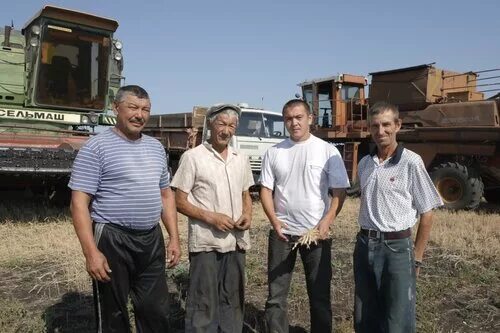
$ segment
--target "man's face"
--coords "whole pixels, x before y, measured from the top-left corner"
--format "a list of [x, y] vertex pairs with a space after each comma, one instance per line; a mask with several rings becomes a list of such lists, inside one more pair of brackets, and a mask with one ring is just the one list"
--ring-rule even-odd
[[211, 133], [210, 142], [213, 146], [222, 148], [228, 145], [232, 137], [235, 133], [236, 129], [238, 125], [238, 120], [237, 116], [225, 114], [222, 113], [217, 115], [215, 119], [211, 122], [210, 127]]
[[383, 112], [371, 117], [370, 124], [370, 132], [372, 137], [378, 148], [383, 148], [392, 146], [396, 144], [396, 135], [399, 131], [401, 127], [401, 123], [399, 119], [395, 119], [395, 115], [391, 110], [387, 110]]
[[117, 115], [117, 122], [116, 127], [128, 138], [134, 140], [139, 138], [142, 130], [149, 119], [151, 106], [150, 100], [145, 98], [139, 98], [131, 94], [125, 94], [121, 102], [115, 103], [113, 105], [113, 109]]
[[303, 141], [308, 139], [310, 135], [310, 125], [312, 121], [312, 115], [307, 112], [306, 108], [302, 105], [295, 105], [297, 106], [290, 107], [286, 109], [283, 115], [285, 123], [287, 129], [290, 134], [291, 139], [296, 142]]

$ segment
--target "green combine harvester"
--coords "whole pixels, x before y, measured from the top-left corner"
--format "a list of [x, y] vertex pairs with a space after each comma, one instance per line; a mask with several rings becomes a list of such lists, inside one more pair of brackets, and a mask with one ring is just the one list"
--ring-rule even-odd
[[0, 30], [0, 191], [27, 190], [38, 195], [45, 195], [56, 202], [67, 202], [69, 195], [66, 186], [77, 151], [100, 125], [115, 125], [115, 118], [110, 112], [109, 106], [121, 84], [123, 78], [121, 74], [123, 68], [122, 43], [112, 37], [119, 24], [114, 20], [76, 11], [46, 5], [20, 31], [9, 25]]

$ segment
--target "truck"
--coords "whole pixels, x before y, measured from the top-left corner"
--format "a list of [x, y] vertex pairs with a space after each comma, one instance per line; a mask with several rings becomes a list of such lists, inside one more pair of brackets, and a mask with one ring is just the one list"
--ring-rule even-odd
[[[169, 153], [170, 165], [172, 172], [176, 171], [182, 153], [204, 142], [211, 135], [207, 129], [205, 116], [208, 108], [201, 106], [194, 106], [192, 112], [151, 115], [149, 120], [142, 132], [158, 139]], [[261, 165], [263, 156], [267, 149], [285, 139], [288, 134], [281, 114], [272, 111], [251, 107], [245, 103], [240, 103], [241, 113], [239, 125], [231, 142], [231, 146], [246, 154], [249, 159], [255, 182], [260, 174]]]
[[[342, 153], [353, 187], [349, 190], [352, 195], [360, 192], [357, 177], [357, 164], [362, 157], [369, 153], [372, 146], [368, 125], [369, 105], [379, 101], [386, 101], [396, 105], [399, 109], [402, 127], [398, 135], [398, 141], [421, 156], [430, 175], [446, 207], [453, 210], [477, 208], [483, 196], [489, 202], [499, 203], [500, 197], [500, 127], [499, 116], [500, 102], [499, 98], [485, 99], [483, 92], [478, 91], [478, 87], [494, 85], [495, 83], [477, 83], [481, 80], [493, 79], [498, 76], [479, 78], [479, 73], [470, 71], [464, 73], [438, 69], [433, 63], [370, 73], [369, 97], [366, 97], [365, 88], [368, 84], [368, 78], [358, 75], [342, 74], [306, 81], [299, 84], [304, 99], [311, 107], [315, 120], [312, 131], [315, 135], [338, 146]], [[489, 73], [497, 70], [486, 70], [481, 73]]]
[[99, 126], [115, 125], [116, 119], [109, 111], [109, 106], [121, 84], [123, 66], [122, 43], [113, 37], [118, 25], [115, 20], [77, 11], [51, 6], [45, 6], [19, 30], [14, 29], [13, 24], [0, 29], [0, 178], [1, 190], [26, 189], [33, 193], [45, 195], [56, 200], [67, 201], [69, 197], [66, 188], [72, 164], [78, 150]]

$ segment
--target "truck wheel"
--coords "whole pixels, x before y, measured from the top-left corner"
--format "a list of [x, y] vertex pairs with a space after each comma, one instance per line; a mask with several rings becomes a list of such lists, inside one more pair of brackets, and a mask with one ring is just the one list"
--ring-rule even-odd
[[439, 193], [443, 201], [446, 208], [454, 210], [467, 209], [476, 209], [479, 205], [483, 192], [483, 182], [474, 169], [455, 162], [445, 162], [434, 168], [430, 174], [431, 178]]
[[500, 204], [500, 189], [490, 189], [484, 191], [484, 196], [487, 202], [490, 203]]

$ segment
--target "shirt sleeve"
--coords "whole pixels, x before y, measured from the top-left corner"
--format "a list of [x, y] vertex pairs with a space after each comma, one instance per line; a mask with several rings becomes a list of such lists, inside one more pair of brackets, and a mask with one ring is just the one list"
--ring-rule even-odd
[[271, 190], [274, 190], [275, 180], [274, 174], [272, 168], [270, 158], [270, 150], [273, 148], [269, 148], [265, 153], [262, 161], [261, 170], [259, 181], [259, 184]]
[[163, 161], [162, 173], [160, 177], [160, 180], [159, 185], [160, 189], [164, 189], [170, 186], [170, 173], [168, 165], [169, 157], [169, 155], [165, 153], [165, 151], [162, 146], [163, 156], [164, 156]]
[[412, 163], [410, 170], [411, 184], [410, 188], [414, 205], [418, 213], [422, 214], [443, 205], [443, 203], [429, 175], [422, 160], [418, 155], [418, 160]]
[[95, 147], [91, 147], [86, 143], [79, 151], [73, 164], [71, 176], [68, 186], [72, 190], [84, 192], [91, 195], [95, 195], [99, 186], [101, 175], [101, 163], [99, 154]]
[[328, 180], [329, 188], [349, 188], [350, 186], [349, 180], [344, 163], [336, 147], [331, 147], [334, 149], [332, 154], [330, 156], [327, 163], [328, 167]]
[[249, 188], [255, 184], [251, 167], [248, 156], [247, 158], [246, 156], [245, 172], [245, 176], [244, 187], [243, 191], [247, 191]]
[[170, 186], [178, 189], [186, 193], [190, 193], [194, 185], [196, 172], [196, 168], [194, 160], [189, 151], [187, 151], [181, 155], [181, 156], [178, 168], [174, 175]]

